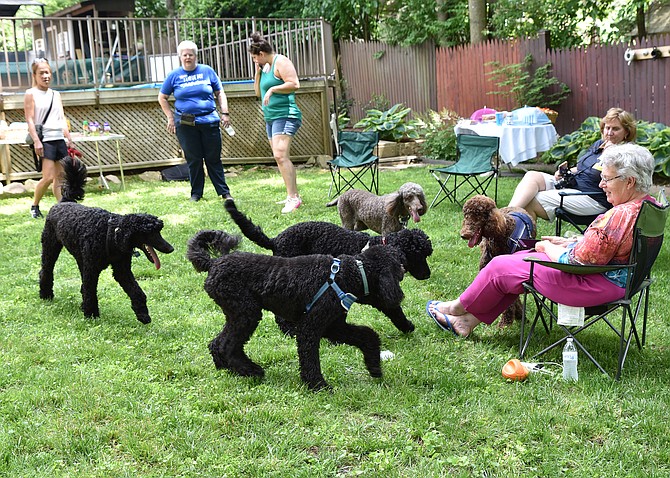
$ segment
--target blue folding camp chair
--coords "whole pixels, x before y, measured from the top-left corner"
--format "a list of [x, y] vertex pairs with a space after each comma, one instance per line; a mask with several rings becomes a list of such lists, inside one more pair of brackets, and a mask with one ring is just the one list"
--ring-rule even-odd
[[[379, 158], [373, 154], [374, 149], [378, 142], [378, 132], [339, 131], [338, 136], [338, 143], [339, 155], [332, 160], [328, 162], [332, 179], [329, 191], [330, 198], [334, 189], [335, 197], [348, 189], [354, 188], [358, 185], [375, 194], [379, 194], [379, 187], [378, 170]], [[366, 178], [369, 172], [369, 180]]]
[[[438, 182], [440, 189], [433, 200], [430, 207], [436, 206], [444, 200], [447, 199], [460, 205], [468, 199], [471, 195], [478, 194], [486, 195], [486, 191], [491, 183], [495, 181], [495, 195], [494, 199], [497, 203], [499, 163], [498, 149], [499, 145], [499, 138], [495, 137], [462, 134], [457, 136], [457, 162], [450, 166], [429, 170]], [[459, 189], [465, 189], [469, 188], [459, 200], [457, 194]], [[453, 178], [453, 185], [449, 184]]]

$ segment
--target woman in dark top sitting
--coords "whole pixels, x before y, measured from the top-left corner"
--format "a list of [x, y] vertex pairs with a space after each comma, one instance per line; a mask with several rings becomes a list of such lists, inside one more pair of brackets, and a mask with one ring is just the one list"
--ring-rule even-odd
[[581, 195], [564, 197], [563, 208], [570, 213], [580, 215], [595, 215], [603, 213], [611, 207], [599, 185], [600, 179], [600, 171], [592, 167], [598, 163], [603, 151], [612, 145], [635, 141], [637, 129], [634, 116], [620, 108], [610, 108], [600, 122], [602, 138], [594, 143], [578, 161], [577, 166], [570, 169], [575, 181], [562, 181], [564, 174], [561, 170], [568, 167], [564, 162], [553, 175], [536, 171], [530, 171], [526, 173], [517, 187], [508, 206], [524, 208], [531, 216], [551, 221], [555, 220], [555, 210], [560, 204], [559, 190], [570, 192], [596, 192], [600, 194], [592, 196]]

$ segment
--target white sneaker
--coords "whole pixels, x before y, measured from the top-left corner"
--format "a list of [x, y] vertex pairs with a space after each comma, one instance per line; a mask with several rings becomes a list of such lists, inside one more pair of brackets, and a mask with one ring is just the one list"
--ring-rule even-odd
[[285, 213], [289, 213], [292, 212], [298, 208], [302, 203], [301, 199], [298, 195], [298, 197], [287, 197], [285, 205], [281, 212], [285, 214]]
[[288, 195], [287, 198], [279, 201], [276, 201], [275, 204], [286, 204], [288, 199]]

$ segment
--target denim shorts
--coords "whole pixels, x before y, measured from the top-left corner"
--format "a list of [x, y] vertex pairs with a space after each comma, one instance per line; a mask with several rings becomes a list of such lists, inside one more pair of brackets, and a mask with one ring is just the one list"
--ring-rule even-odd
[[283, 135], [294, 136], [298, 130], [301, 125], [301, 120], [296, 118], [281, 118], [266, 122], [266, 131], [269, 140], [275, 135]]

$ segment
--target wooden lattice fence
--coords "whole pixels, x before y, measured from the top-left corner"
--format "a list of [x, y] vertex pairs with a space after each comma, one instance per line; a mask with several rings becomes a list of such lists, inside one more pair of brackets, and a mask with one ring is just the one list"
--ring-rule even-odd
[[[126, 137], [120, 143], [124, 170], [158, 168], [183, 162], [177, 138], [166, 131], [166, 120], [157, 102], [158, 88], [130, 88], [62, 93], [66, 116], [70, 120], [73, 131], [80, 131], [83, 120], [111, 123], [112, 132], [122, 134]], [[252, 83], [228, 85], [224, 87], [228, 97], [232, 121], [237, 134], [231, 137], [223, 132], [222, 163], [227, 164], [274, 163], [265, 131], [265, 125], [258, 100], [255, 96]], [[303, 162], [313, 157], [332, 154], [329, 125], [328, 86], [325, 81], [303, 81], [296, 97], [303, 114], [303, 124], [292, 144], [291, 157], [298, 162]], [[29, 147], [20, 145], [10, 145], [11, 167], [11, 181], [38, 177]], [[115, 172], [119, 169], [114, 141], [98, 143], [103, 171]], [[23, 117], [23, 94], [5, 97], [5, 117], [9, 123], [25, 121]], [[90, 172], [98, 173], [95, 143], [81, 143], [75, 145], [83, 153]], [[6, 181], [6, 173], [1, 178]]]

